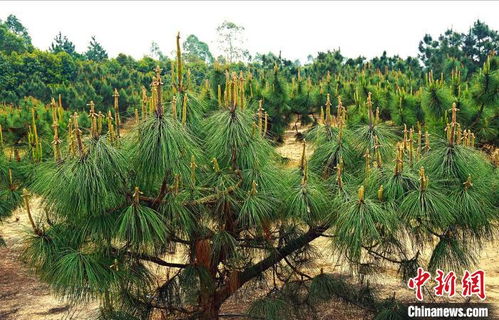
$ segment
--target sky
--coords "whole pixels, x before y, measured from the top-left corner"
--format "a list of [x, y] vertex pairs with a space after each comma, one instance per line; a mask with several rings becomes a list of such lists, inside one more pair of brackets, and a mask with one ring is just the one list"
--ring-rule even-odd
[[499, 2], [458, 1], [454, 2], [419, 2], [367, 1], [345, 2], [255, 1], [251, 2], [203, 1], [166, 2], [154, 1], [98, 1], [58, 2], [42, 1], [26, 2], [0, 1], [0, 19], [4, 20], [10, 14], [15, 14], [28, 29], [34, 45], [41, 49], [48, 49], [56, 34], [60, 31], [75, 43], [77, 51], [84, 53], [93, 34], [113, 58], [119, 53], [126, 53], [138, 59], [149, 53], [152, 41], [156, 42], [164, 53], [171, 56], [175, 48], [175, 33], [180, 32], [183, 39], [192, 33], [207, 44], [216, 57], [219, 53], [216, 29], [225, 19], [245, 27], [245, 45], [251, 54], [273, 52], [277, 54], [281, 51], [283, 58], [305, 62], [309, 54], [315, 56], [317, 52], [340, 48], [343, 55], [350, 57], [364, 56], [368, 58], [381, 55], [385, 49], [388, 55], [398, 55], [404, 58], [417, 55], [419, 42], [427, 32], [436, 37], [450, 27], [459, 32], [466, 32], [476, 19], [484, 20], [492, 29], [499, 30]]

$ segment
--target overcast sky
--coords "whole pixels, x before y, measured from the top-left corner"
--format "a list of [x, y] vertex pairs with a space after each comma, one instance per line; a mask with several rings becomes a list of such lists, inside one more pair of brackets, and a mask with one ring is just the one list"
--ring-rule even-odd
[[349, 2], [189, 2], [134, 2], [130, 1], [92, 2], [17, 2], [1, 1], [0, 6], [0, 19], [4, 20], [10, 14], [15, 14], [29, 30], [35, 47], [47, 50], [55, 35], [60, 31], [74, 42], [78, 51], [85, 51], [92, 34], [113, 57], [122, 52], [138, 58], [148, 54], [153, 41], [157, 42], [164, 53], [170, 55], [174, 49], [176, 32], [180, 31], [184, 39], [190, 34], [196, 34], [200, 40], [207, 42], [216, 57], [218, 53], [216, 27], [224, 21], [228, 20], [245, 27], [246, 46], [252, 54], [259, 52], [282, 52], [282, 56], [291, 60], [299, 59], [304, 63], [309, 54], [314, 55], [319, 51], [341, 48], [342, 53], [348, 57], [365, 56], [369, 58], [380, 55], [385, 49], [389, 55], [397, 54], [404, 57], [417, 55], [418, 44], [426, 32], [437, 36], [448, 28], [465, 33], [475, 20], [480, 19], [495, 30], [499, 30], [499, 2]]

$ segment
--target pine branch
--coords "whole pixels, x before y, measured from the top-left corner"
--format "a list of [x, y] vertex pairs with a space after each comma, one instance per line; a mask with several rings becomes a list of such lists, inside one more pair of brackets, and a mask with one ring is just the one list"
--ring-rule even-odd
[[[199, 199], [190, 201], [187, 201], [182, 204], [186, 205], [197, 205], [209, 203], [213, 202], [223, 196], [231, 193], [237, 189], [241, 184], [241, 180], [238, 183], [234, 185], [229, 187], [226, 189]], [[155, 198], [154, 197], [140, 196], [140, 200], [145, 202], [151, 205], [152, 206], [156, 204], [157, 203], [162, 203], [164, 202], [163, 197], [164, 199], [164, 195], [161, 199], [160, 198], [159, 196]]]
[[190, 245], [193, 243], [190, 241], [186, 240], [174, 237], [175, 238], [170, 238], [167, 240], [172, 241], [178, 243], [184, 244], [186, 245]]
[[[328, 228], [327, 226], [318, 226], [311, 228], [303, 235], [291, 241], [286, 245], [273, 251], [269, 256], [256, 264], [247, 268], [239, 274], [238, 281], [239, 279], [238, 288], [242, 287], [247, 282], [254, 278], [286, 257], [307, 245], [315, 239], [321, 236]], [[228, 284], [218, 290], [215, 294], [216, 303], [221, 305], [231, 294], [231, 289]]]
[[162, 202], [168, 191], [167, 179], [167, 175], [165, 175], [158, 195], [154, 201], [153, 202], [153, 207], [158, 207], [161, 202]]
[[425, 227], [429, 233], [436, 237], [440, 238], [440, 240], [443, 236], [444, 238], [445, 232], [442, 234], [440, 234], [435, 231], [429, 226], [426, 224], [422, 222], [421, 221], [421, 225]]
[[240, 276], [240, 280], [246, 282], [250, 280], [254, 277], [261, 273], [283, 259], [290, 254], [300, 249], [321, 235], [328, 228], [325, 226], [321, 226], [312, 228], [306, 233], [292, 241], [283, 247], [278, 249], [265, 259], [243, 271]]
[[[126, 251], [123, 253], [131, 257], [138, 259], [155, 263], [159, 265], [168, 267], [177, 268], [185, 268], [189, 266], [189, 264], [174, 263], [165, 261], [162, 259], [158, 257], [153, 256], [142, 253], [130, 252], [131, 251]], [[116, 253], [120, 251], [119, 250], [115, 248], [113, 248], [112, 251]]]
[[139, 259], [152, 262], [162, 266], [170, 267], [175, 268], [185, 268], [189, 266], [188, 264], [184, 264], [167, 262], [157, 257], [151, 256], [144, 254], [130, 254], [129, 252], [129, 255], [133, 256]]
[[239, 182], [232, 186], [231, 186], [224, 190], [208, 196], [192, 201], [187, 202], [186, 204], [191, 205], [196, 205], [213, 202], [223, 196], [229, 194], [234, 191], [241, 185], [242, 181], [240, 180]]
[[383, 255], [382, 254], [375, 251], [370, 248], [363, 246], [362, 246], [369, 254], [383, 259], [396, 264], [400, 264], [404, 262], [402, 261], [401, 261], [387, 257]]

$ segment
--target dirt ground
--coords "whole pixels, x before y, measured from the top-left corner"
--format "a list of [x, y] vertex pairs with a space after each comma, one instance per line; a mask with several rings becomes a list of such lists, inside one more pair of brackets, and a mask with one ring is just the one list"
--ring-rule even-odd
[[[14, 320], [96, 319], [98, 312], [98, 305], [94, 303], [81, 306], [72, 306], [53, 295], [47, 285], [40, 282], [34, 273], [29, 269], [18, 259], [22, 245], [21, 240], [29, 225], [28, 219], [24, 210], [20, 207], [11, 217], [0, 224], [0, 233], [5, 239], [7, 247], [0, 247], [0, 319]], [[494, 303], [499, 307], [499, 252], [498, 248], [499, 242], [495, 241], [487, 244], [482, 251], [479, 267], [486, 271], [486, 282], [487, 302]], [[407, 301], [414, 300], [414, 294], [398, 278], [395, 269], [387, 268], [383, 273], [370, 279], [372, 285], [379, 288], [382, 297], [389, 297], [395, 294], [397, 298]], [[372, 314], [352, 305], [336, 300], [320, 307], [319, 319], [372, 319]], [[323, 257], [316, 264], [311, 266], [309, 271], [312, 275], [322, 268], [327, 272], [348, 273], [347, 267], [330, 254], [330, 241], [326, 238], [321, 238], [312, 243]], [[264, 291], [259, 288], [250, 288], [243, 294], [237, 294], [227, 301], [222, 308], [222, 314], [242, 314], [250, 304], [252, 300]], [[298, 164], [302, 151], [303, 144], [294, 140], [294, 130], [288, 130], [285, 135], [285, 144], [277, 148], [278, 153], [289, 159], [288, 166], [294, 166]], [[32, 205], [36, 216], [38, 200], [32, 199]], [[306, 151], [308, 157], [314, 151], [308, 145]], [[232, 319], [241, 319], [240, 316]]]
[[[0, 224], [0, 232], [6, 243], [7, 247], [0, 247], [0, 319], [13, 320], [18, 320], [45, 319], [49, 320], [64, 319], [96, 319], [97, 313], [98, 305], [71, 306], [67, 303], [62, 301], [52, 294], [48, 285], [41, 283], [32, 270], [20, 261], [19, 257], [22, 246], [22, 239], [26, 233], [29, 227], [29, 221], [25, 211], [22, 207], [14, 212], [12, 216]], [[31, 203], [35, 217], [39, 215], [38, 204], [39, 200], [33, 199]]]

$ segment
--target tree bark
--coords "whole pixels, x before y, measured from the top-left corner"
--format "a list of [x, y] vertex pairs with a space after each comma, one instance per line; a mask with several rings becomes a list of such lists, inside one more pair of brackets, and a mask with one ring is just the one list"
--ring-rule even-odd
[[219, 313], [221, 305], [222, 304], [217, 304], [215, 300], [215, 297], [212, 293], [211, 295], [201, 296], [201, 302], [202, 312], [199, 318], [201, 320], [215, 320], [219, 318]]

